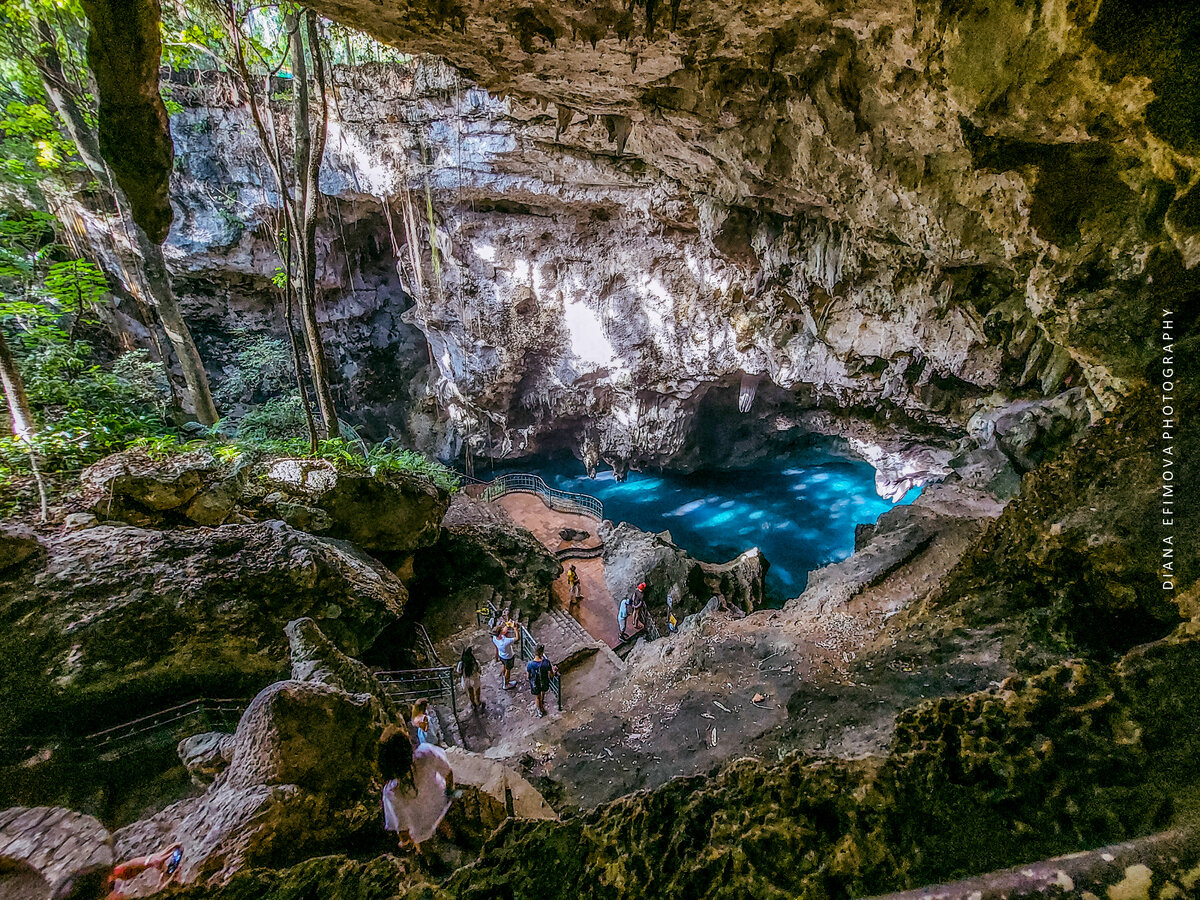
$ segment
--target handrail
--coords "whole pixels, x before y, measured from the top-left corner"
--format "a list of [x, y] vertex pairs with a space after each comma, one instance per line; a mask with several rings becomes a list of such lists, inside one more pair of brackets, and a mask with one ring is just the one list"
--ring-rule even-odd
[[84, 736], [82, 742], [95, 744], [101, 747], [121, 741], [133, 739], [147, 733], [163, 729], [196, 715], [221, 714], [226, 717], [232, 712], [240, 717], [249, 701], [242, 699], [198, 699], [172, 707]]
[[437, 653], [435, 646], [423, 624], [419, 622], [414, 622], [415, 629], [418, 641], [421, 643], [430, 660], [434, 662], [436, 667], [441, 667], [445, 665], [440, 659]]
[[557, 511], [581, 514], [603, 521], [603, 505], [599, 499], [587, 494], [567, 492], [550, 487], [540, 476], [522, 473], [509, 473], [498, 477], [489, 483], [483, 494], [482, 500], [490, 501], [510, 493], [532, 493], [542, 498], [548, 507]]
[[405, 704], [410, 704], [420, 699], [426, 699], [436, 703], [448, 701], [453, 718], [461, 736], [462, 728], [458, 716], [456, 691], [455, 687], [456, 673], [452, 667], [443, 665], [428, 668], [384, 671], [375, 673], [376, 678], [394, 702]]

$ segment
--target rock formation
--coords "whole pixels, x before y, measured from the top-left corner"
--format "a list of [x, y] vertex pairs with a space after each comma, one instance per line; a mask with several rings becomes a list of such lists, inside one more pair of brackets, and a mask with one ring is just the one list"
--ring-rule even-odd
[[233, 737], [229, 764], [202, 796], [175, 803], [153, 817], [119, 830], [115, 836], [118, 856], [142, 855], [177, 842], [184, 844], [183, 878], [187, 881], [225, 878], [243, 867], [289, 864], [332, 849], [349, 847], [358, 831], [376, 826], [370, 805], [372, 779], [377, 777], [375, 754], [381, 730], [381, 713], [371, 695], [355, 695], [315, 682], [283, 681], [265, 688], [248, 707]]
[[142, 449], [113, 454], [83, 472], [82, 483], [96, 514], [142, 526], [171, 524], [212, 526], [278, 517], [300, 530], [353, 542], [366, 551], [381, 554], [403, 571], [416, 550], [435, 541], [451, 497], [427, 478], [400, 472], [337, 467], [329, 460], [277, 457], [220, 462], [206, 449], [155, 459]]
[[671, 542], [669, 533], [651, 534], [624, 523], [604, 531], [604, 576], [611, 595], [618, 599], [628, 596], [639, 583], [647, 583], [645, 597], [651, 614], [661, 620], [660, 630], [665, 627], [667, 594], [675, 587], [679, 592], [679, 604], [675, 611], [677, 620], [700, 609], [718, 592], [723, 593], [728, 601], [746, 612], [763, 606], [764, 580], [769, 564], [758, 549], [753, 549], [726, 563], [718, 564], [697, 561]]
[[288, 638], [292, 665], [291, 676], [293, 680], [325, 684], [352, 694], [368, 694], [376, 699], [384, 715], [379, 724], [385, 725], [408, 718], [395, 704], [373, 673], [359, 661], [344, 654], [323, 634], [315, 621], [307, 617], [291, 621], [284, 630]]
[[457, 501], [438, 542], [418, 554], [411, 590], [415, 602], [427, 607], [433, 615], [428, 623], [435, 640], [445, 637], [444, 629], [462, 627], [449, 623], [474, 621], [475, 612], [491, 600], [499, 607], [509, 603], [531, 622], [549, 603], [551, 586], [562, 570], [562, 565], [528, 532], [509, 521], [487, 518], [487, 506]]
[[[505, 457], [564, 448], [617, 466], [714, 464], [731, 454], [721, 435], [743, 430], [751, 443], [764, 422], [823, 406], [889, 411], [961, 437], [971, 416], [1000, 400], [1052, 395], [1081, 378], [1079, 367], [1026, 307], [1021, 271], [1000, 260], [1003, 247], [1041, 247], [1044, 243], [1018, 210], [1027, 187], [1014, 175], [989, 193], [965, 180], [973, 165], [966, 149], [944, 150], [952, 174], [902, 176], [913, 153], [883, 185], [845, 181], [825, 202], [877, 209], [888, 198], [887, 225], [874, 232], [810, 206], [788, 219], [780, 207], [798, 201], [760, 197], [747, 185], [714, 196], [663, 158], [659, 125], [646, 118], [645, 167], [612, 155], [601, 122], [559, 128], [554, 117], [515, 98], [492, 98], [435, 62], [337, 71], [341, 102], [323, 183], [337, 219], [322, 234], [322, 279], [334, 358], [340, 360], [343, 396], [374, 435], [395, 434], [446, 457], [468, 450]], [[167, 248], [207, 357], [232, 363], [227, 338], [234, 328], [271, 333], [274, 315], [261, 298], [276, 261], [258, 226], [267, 212], [253, 160], [252, 129], [213, 127], [245, 118], [244, 111], [197, 87], [175, 121], [179, 166], [176, 189], [182, 214]], [[405, 195], [422, 191], [428, 178], [434, 199], [439, 267], [435, 276], [427, 248], [395, 247], [384, 236], [399, 229]], [[989, 224], [972, 233], [981, 246], [956, 247], [936, 220], [949, 203], [963, 203]], [[861, 166], [858, 149], [831, 153], [838, 179]], [[1091, 411], [1110, 402], [1107, 386], [1089, 394]], [[208, 183], [218, 178], [228, 204], [215, 203]], [[786, 124], [791, 147], [807, 122]], [[902, 233], [896, 244], [879, 236], [888, 226]]]
[[301, 616], [312, 616], [338, 643], [357, 653], [370, 644], [383, 627], [402, 613], [407, 596], [404, 585], [378, 561], [347, 545], [312, 536], [279, 522], [161, 531], [106, 525], [67, 534], [47, 543], [48, 557], [41, 569], [0, 585], [6, 659], [24, 662], [3, 668], [7, 728], [23, 733], [93, 730], [130, 718], [130, 710], [153, 711], [191, 697], [247, 696], [288, 669], [283, 625]]
[[[331, 315], [348, 341], [373, 321], [371, 347], [390, 352], [414, 345], [396, 322], [404, 309], [433, 352], [429, 384], [451, 426], [449, 436], [422, 410], [407, 429], [441, 446], [513, 453], [564, 445], [623, 464], [658, 464], [681, 453], [702, 405], [729, 393], [732, 419], [774, 404], [880, 407], [960, 430], [989, 393], [1022, 400], [1084, 385], [1092, 414], [1111, 408], [1152, 356], [1150, 308], [1180, 308], [1197, 285], [1196, 136], [1184, 47], [1194, 19], [1102, 0], [1077, 8], [1054, 2], [1033, 8], [1014, 0], [983, 7], [921, 0], [836, 11], [824, 6], [720, 4], [638, 8], [532, 5], [499, 11], [475, 0], [441, 10], [348, 2], [327, 11], [396, 45], [439, 56], [469, 74], [490, 96], [438, 66], [344, 72], [323, 189], [338, 200], [340, 224], [325, 234], [324, 283], [351, 282]], [[190, 309], [200, 313], [229, 272], [262, 283], [272, 264], [249, 221], [202, 198], [201, 182], [218, 174], [241, 209], [262, 206], [257, 177], [242, 164], [250, 129], [206, 126], [240, 113], [200, 101], [174, 120], [183, 202], [174, 264], [195, 278]], [[390, 215], [378, 200], [422, 190], [428, 178], [435, 196], [435, 228], [399, 282], [383, 235]], [[343, 373], [380, 381], [377, 361], [346, 352]], [[379, 408], [421, 407], [391, 392]], [[431, 243], [442, 258], [439, 279], [429, 261]]]
[[19, 808], [0, 810], [0, 895], [9, 900], [49, 900], [53, 898], [88, 895], [88, 888], [94, 889], [97, 896], [114, 863], [111, 835], [97, 819], [71, 810], [51, 807]]

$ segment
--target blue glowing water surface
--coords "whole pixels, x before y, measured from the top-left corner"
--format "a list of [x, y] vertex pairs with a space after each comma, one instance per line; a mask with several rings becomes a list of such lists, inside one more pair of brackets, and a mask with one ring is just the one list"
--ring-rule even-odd
[[[875, 522], [882, 513], [897, 505], [876, 495], [873, 468], [867, 463], [836, 456], [823, 449], [813, 448], [752, 469], [674, 474], [629, 473], [627, 481], [618, 484], [610, 470], [589, 479], [578, 460], [563, 457], [523, 460], [508, 470], [539, 474], [549, 485], [562, 490], [592, 494], [603, 502], [606, 518], [653, 532], [668, 530], [676, 544], [698, 559], [722, 563], [757, 545], [770, 561], [767, 583], [768, 595], [776, 603], [803, 592], [810, 570], [847, 557], [853, 552], [855, 525]], [[911, 503], [921, 492], [915, 487], [899, 503]]]

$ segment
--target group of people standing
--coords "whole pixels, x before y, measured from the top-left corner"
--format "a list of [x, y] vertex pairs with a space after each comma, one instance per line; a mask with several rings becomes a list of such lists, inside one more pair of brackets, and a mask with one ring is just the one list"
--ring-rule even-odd
[[[520, 640], [513, 622], [502, 622], [494, 627], [491, 634], [496, 660], [501, 664], [501, 685], [503, 690], [512, 690], [518, 687], [513, 675]], [[547, 658], [544, 645], [538, 644], [534, 658], [525, 665], [531, 691], [535, 699], [539, 717], [546, 717], [545, 695], [550, 690], [552, 677], [558, 674], [558, 668]], [[462, 652], [456, 671], [469, 702], [472, 713], [479, 713], [484, 707], [482, 696], [482, 668], [472, 649], [469, 645]]]
[[646, 628], [644, 592], [647, 586], [643, 581], [627, 596], [622, 600], [618, 608], [617, 619], [619, 631], [619, 637], [622, 642], [630, 640]]

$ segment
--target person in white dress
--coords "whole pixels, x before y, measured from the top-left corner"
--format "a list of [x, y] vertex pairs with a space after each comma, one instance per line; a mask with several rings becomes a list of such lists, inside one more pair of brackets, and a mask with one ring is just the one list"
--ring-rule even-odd
[[432, 837], [446, 814], [452, 801], [460, 793], [455, 790], [453, 771], [442, 748], [423, 743], [414, 749], [406, 732], [398, 728], [390, 728], [382, 736], [379, 757], [380, 769], [386, 781], [383, 791], [382, 802], [386, 830], [397, 832], [401, 848], [420, 850], [420, 845]]

